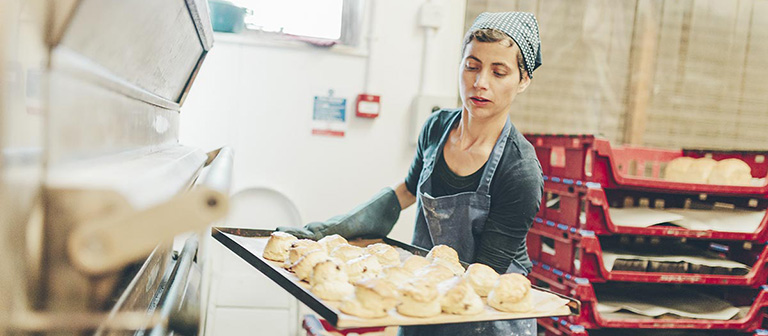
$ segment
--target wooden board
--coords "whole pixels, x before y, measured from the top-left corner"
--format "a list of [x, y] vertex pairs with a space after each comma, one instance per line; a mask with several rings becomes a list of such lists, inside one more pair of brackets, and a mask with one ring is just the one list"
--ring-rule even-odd
[[[213, 237], [264, 274], [310, 308], [337, 327], [344, 328], [439, 324], [484, 321], [504, 320], [573, 315], [578, 314], [580, 310], [580, 304], [577, 300], [559, 295], [534, 286], [532, 294], [535, 310], [524, 313], [508, 313], [498, 311], [486, 305], [485, 311], [481, 314], [470, 316], [451, 315], [444, 313], [434, 317], [426, 318], [416, 318], [400, 315], [393, 308], [387, 317], [374, 319], [366, 319], [344, 314], [339, 310], [340, 302], [322, 300], [312, 294], [307, 283], [298, 280], [296, 276], [283, 268], [280, 263], [270, 261], [261, 257], [271, 230], [261, 230], [214, 228], [212, 231]], [[382, 240], [373, 240], [354, 242], [363, 245], [378, 242], [384, 242], [415, 254], [425, 255], [425, 250], [400, 242], [386, 238]]]

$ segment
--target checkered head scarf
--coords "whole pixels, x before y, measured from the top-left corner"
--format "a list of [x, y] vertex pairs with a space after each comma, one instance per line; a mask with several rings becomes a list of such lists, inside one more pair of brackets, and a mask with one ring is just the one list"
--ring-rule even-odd
[[474, 22], [467, 33], [468, 34], [477, 30], [489, 28], [498, 30], [504, 33], [514, 40], [522, 52], [526, 70], [531, 79], [533, 71], [542, 64], [541, 56], [539, 30], [537, 21], [535, 17], [532, 13], [522, 12], [504, 12], [494, 13], [484, 12], [479, 15]]

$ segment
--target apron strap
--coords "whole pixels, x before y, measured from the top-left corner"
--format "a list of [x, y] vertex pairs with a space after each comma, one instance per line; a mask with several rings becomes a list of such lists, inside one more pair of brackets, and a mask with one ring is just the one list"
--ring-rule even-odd
[[512, 128], [510, 118], [508, 116], [504, 127], [499, 137], [489, 158], [488, 164], [485, 169], [481, 178], [480, 184], [477, 191], [479, 193], [485, 195], [489, 194], [490, 184], [497, 168], [501, 158], [504, 152], [507, 141]]

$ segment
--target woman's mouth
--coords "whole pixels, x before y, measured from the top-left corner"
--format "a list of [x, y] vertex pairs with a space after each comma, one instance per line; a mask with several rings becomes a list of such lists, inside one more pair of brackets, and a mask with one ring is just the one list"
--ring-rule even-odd
[[470, 102], [471, 101], [473, 105], [480, 106], [484, 106], [491, 103], [491, 101], [485, 98], [478, 96], [473, 96], [471, 97], [470, 98]]

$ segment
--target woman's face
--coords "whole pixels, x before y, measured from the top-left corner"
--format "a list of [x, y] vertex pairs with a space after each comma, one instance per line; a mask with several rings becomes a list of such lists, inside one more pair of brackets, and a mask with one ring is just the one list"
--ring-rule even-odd
[[492, 118], [508, 112], [517, 94], [523, 92], [531, 81], [526, 74], [521, 81], [517, 60], [518, 48], [514, 45], [510, 47], [508, 41], [492, 42], [480, 42], [473, 40], [466, 46], [460, 67], [460, 94], [464, 109], [468, 111], [473, 118], [485, 119]]

